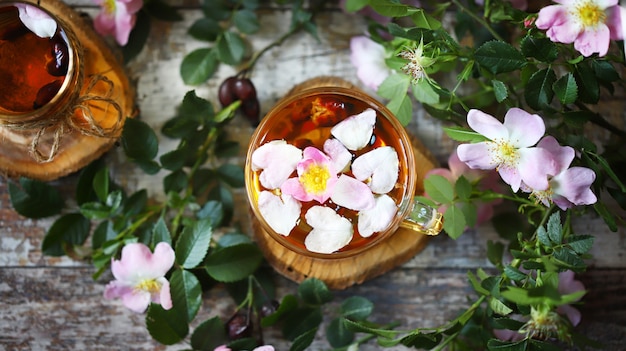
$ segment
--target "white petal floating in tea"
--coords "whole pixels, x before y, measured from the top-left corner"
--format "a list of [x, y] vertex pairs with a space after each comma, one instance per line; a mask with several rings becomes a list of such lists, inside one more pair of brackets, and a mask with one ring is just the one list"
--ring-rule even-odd
[[375, 205], [373, 208], [359, 212], [358, 219], [358, 226], [357, 226], [359, 234], [363, 237], [370, 237], [373, 233], [381, 231], [387, 228], [392, 221], [398, 210], [398, 207], [393, 199], [387, 195], [381, 195], [376, 197], [375, 201]]
[[397, 182], [399, 170], [399, 162], [398, 155], [395, 149], [388, 146], [384, 146], [368, 152], [358, 157], [352, 164], [352, 171], [355, 177], [361, 181], [365, 181], [369, 179], [369, 186], [373, 193], [384, 194], [392, 190]]
[[283, 195], [280, 197], [268, 191], [262, 191], [259, 195], [258, 206], [262, 216], [271, 228], [278, 233], [287, 237], [295, 226], [300, 215], [301, 204], [291, 196], [287, 195]]
[[375, 204], [375, 200], [373, 195], [367, 184], [349, 176], [342, 174], [335, 185], [335, 188], [331, 196], [331, 200], [338, 205], [353, 210], [358, 211], [372, 208]]
[[296, 147], [287, 143], [283, 140], [273, 140], [261, 146], [253, 152], [251, 159], [252, 170], [257, 171], [262, 170], [259, 179], [261, 185], [268, 189], [277, 189], [284, 183], [295, 170], [298, 163], [302, 158], [302, 151]]
[[353, 234], [353, 227], [349, 220], [339, 215], [333, 210], [327, 207], [319, 206], [313, 206], [307, 212], [305, 216], [306, 222], [313, 228], [306, 237], [304, 242], [307, 249], [312, 252], [327, 254], [335, 252], [346, 246], [351, 241]]
[[371, 139], [376, 121], [376, 113], [373, 109], [369, 108], [358, 114], [350, 117], [349, 117], [336, 125], [331, 129], [331, 134], [341, 142], [347, 149], [355, 151], [363, 148], [368, 145]]
[[329, 139], [325, 141], [323, 147], [323, 151], [330, 157], [333, 168], [339, 172], [344, 171], [349, 164], [352, 159], [352, 155], [341, 142], [336, 139]]

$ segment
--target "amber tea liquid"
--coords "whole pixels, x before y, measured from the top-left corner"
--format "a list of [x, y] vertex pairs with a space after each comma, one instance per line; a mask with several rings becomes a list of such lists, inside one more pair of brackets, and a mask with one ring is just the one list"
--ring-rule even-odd
[[29, 113], [43, 106], [52, 100], [60, 90], [65, 80], [69, 65], [68, 44], [63, 31], [59, 28], [52, 38], [41, 38], [29, 30], [20, 20], [18, 10], [14, 5], [0, 6], [0, 114], [8, 115]]
[[[328, 93], [306, 96], [292, 103], [276, 113], [260, 132], [257, 147], [272, 140], [283, 140], [301, 149], [311, 145], [323, 151], [323, 145], [326, 140], [331, 138], [331, 128], [345, 118], [358, 114], [369, 108], [373, 108], [377, 114], [373, 135], [368, 146], [358, 151], [351, 151], [353, 159], [376, 148], [384, 146], [391, 146], [396, 150], [400, 162], [398, 179], [394, 188], [387, 194], [400, 206], [404, 199], [413, 194], [407, 194], [408, 174], [408, 163], [401, 137], [389, 120], [378, 111], [375, 106], [352, 97]], [[305, 251], [304, 239], [312, 228], [306, 223], [304, 215], [312, 206], [320, 205], [332, 208], [339, 214], [352, 222], [354, 231], [352, 241], [338, 252], [348, 251], [362, 246], [373, 240], [380, 232], [366, 238], [360, 237], [357, 227], [357, 211], [350, 210], [336, 205], [330, 199], [321, 205], [316, 201], [302, 202], [301, 214], [296, 226], [285, 239]], [[252, 187], [255, 199], [258, 199], [258, 194], [266, 189], [259, 182], [259, 172], [255, 172], [252, 176]], [[352, 176], [350, 170], [343, 172], [347, 175]], [[291, 177], [297, 177], [296, 171]]]

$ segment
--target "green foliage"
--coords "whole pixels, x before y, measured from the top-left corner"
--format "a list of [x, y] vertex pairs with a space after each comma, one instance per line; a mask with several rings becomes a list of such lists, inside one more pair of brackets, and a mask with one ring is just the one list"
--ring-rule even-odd
[[8, 182], [9, 197], [15, 211], [21, 215], [30, 218], [42, 218], [54, 215], [59, 213], [63, 206], [63, 201], [58, 191], [53, 187], [46, 183], [35, 180], [24, 178], [19, 178], [19, 186], [12, 181]]

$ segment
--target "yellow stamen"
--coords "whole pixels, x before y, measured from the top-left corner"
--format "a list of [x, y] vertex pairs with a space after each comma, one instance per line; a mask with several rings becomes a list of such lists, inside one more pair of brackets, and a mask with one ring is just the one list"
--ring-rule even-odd
[[331, 175], [327, 167], [322, 166], [318, 165], [310, 165], [302, 175], [300, 175], [299, 179], [304, 188], [307, 193], [318, 194], [322, 193], [326, 190], [327, 182]]
[[575, 7], [576, 15], [582, 22], [585, 27], [594, 27], [599, 24], [605, 23], [606, 19], [606, 13], [596, 4], [592, 1], [585, 1], [582, 5]]
[[108, 14], [113, 14], [115, 13], [116, 5], [115, 0], [105, 0], [102, 5], [104, 11]]
[[150, 292], [151, 294], [159, 292], [161, 288], [161, 284], [154, 279], [145, 279], [135, 286], [135, 289], [139, 290], [144, 291]]

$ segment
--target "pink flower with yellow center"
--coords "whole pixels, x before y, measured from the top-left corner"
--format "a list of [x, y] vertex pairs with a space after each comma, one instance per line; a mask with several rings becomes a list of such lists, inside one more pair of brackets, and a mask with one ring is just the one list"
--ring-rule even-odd
[[622, 28], [620, 10], [617, 0], [554, 0], [559, 5], [553, 5], [542, 8], [539, 13], [535, 25], [540, 29], [547, 30], [546, 34], [552, 41], [569, 44], [574, 42], [574, 48], [587, 57], [597, 52], [601, 57], [607, 54], [610, 40], [622, 40]]
[[145, 311], [151, 302], [159, 304], [167, 310], [172, 308], [172, 304], [169, 281], [164, 276], [174, 264], [175, 254], [171, 246], [164, 241], [156, 245], [154, 253], [145, 245], [141, 243], [133, 243], [125, 245], [122, 251], [120, 260], [112, 260], [111, 270], [115, 280], [110, 282], [105, 288], [104, 297], [107, 299], [120, 298], [126, 307], [136, 312], [141, 313]]
[[303, 150], [303, 159], [298, 163], [297, 168], [298, 177], [289, 179], [282, 184], [281, 190], [284, 194], [288, 194], [300, 201], [309, 201], [314, 200], [320, 203], [324, 203], [331, 195], [338, 179], [336, 170], [332, 168], [330, 158], [318, 149], [313, 147], [308, 147]]
[[101, 11], [94, 20], [94, 27], [97, 32], [102, 35], [112, 35], [118, 43], [123, 46], [127, 44], [131, 32], [136, 22], [136, 13], [140, 10], [143, 5], [143, 0], [95, 0], [96, 3], [101, 6]]
[[517, 192], [523, 182], [534, 189], [543, 190], [548, 188], [548, 174], [555, 174], [557, 166], [550, 152], [542, 148], [533, 147], [545, 133], [545, 125], [540, 116], [528, 113], [518, 108], [511, 108], [506, 114], [503, 123], [491, 116], [481, 111], [473, 109], [468, 112], [467, 120], [470, 127], [488, 139], [487, 141], [471, 144], [462, 144], [457, 147], [457, 154], [459, 159], [473, 169], [496, 169], [504, 181], [511, 186], [513, 191]]

